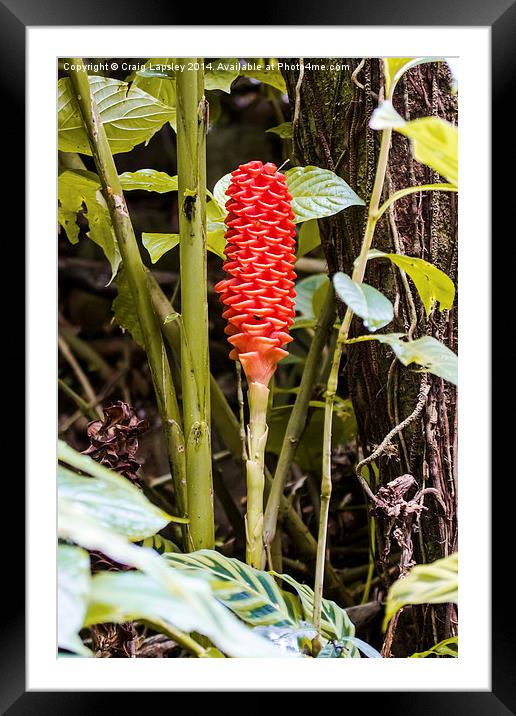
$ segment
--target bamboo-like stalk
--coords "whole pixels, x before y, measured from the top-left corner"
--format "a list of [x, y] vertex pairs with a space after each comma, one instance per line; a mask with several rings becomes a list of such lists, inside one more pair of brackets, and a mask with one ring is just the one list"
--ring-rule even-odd
[[[314, 594], [313, 626], [320, 634], [321, 618], [321, 609], [323, 590], [329, 508], [332, 489], [331, 472], [332, 423], [334, 402], [337, 389], [339, 369], [343, 345], [347, 339], [354, 312], [348, 307], [338, 335], [327, 385], [325, 404], [320, 512]], [[360, 253], [352, 277], [355, 282], [361, 283], [364, 278], [368, 257], [378, 219], [378, 209], [383, 188], [388, 161], [392, 130], [388, 129], [382, 131], [381, 144], [373, 189], [369, 205], [366, 227]], [[320, 648], [320, 639], [319, 634], [314, 640], [314, 653]]]
[[[204, 97], [203, 69], [185, 69], [176, 75], [177, 102], [177, 143], [182, 323], [181, 346], [183, 417], [186, 451], [187, 488], [191, 533], [194, 549], [214, 548], [214, 522], [210, 419], [207, 281], [206, 235], [206, 151], [207, 103]], [[191, 64], [201, 66], [201, 61], [196, 57]]]
[[187, 516], [185, 449], [181, 418], [158, 319], [154, 312], [148, 290], [145, 271], [110, 147], [94, 98], [91, 94], [88, 76], [81, 58], [73, 58], [71, 65], [77, 69], [70, 70], [70, 79], [87, 133], [91, 150], [107, 204], [138, 317], [142, 330], [149, 365], [164, 433], [178, 508], [181, 516]]
[[264, 521], [264, 543], [265, 547], [269, 546], [273, 541], [275, 534], [279, 508], [287, 477], [301, 436], [306, 426], [306, 421], [311, 395], [320, 369], [321, 357], [335, 314], [335, 303], [333, 289], [330, 287], [320, 313], [305, 363], [298, 393], [288, 422], [271, 488], [266, 507]]

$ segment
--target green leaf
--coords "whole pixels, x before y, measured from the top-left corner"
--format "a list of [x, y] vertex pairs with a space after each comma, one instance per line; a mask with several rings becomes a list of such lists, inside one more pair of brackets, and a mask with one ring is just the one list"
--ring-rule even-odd
[[313, 219], [302, 223], [299, 232], [297, 248], [297, 259], [307, 254], [320, 245], [321, 239], [317, 220]]
[[457, 355], [446, 346], [433, 337], [425, 336], [413, 341], [401, 341], [402, 334], [393, 333], [374, 336], [362, 336], [352, 339], [348, 339], [345, 343], [357, 343], [369, 340], [375, 340], [390, 345], [399, 360], [406, 366], [415, 363], [419, 364], [424, 370], [440, 377], [456, 385], [458, 381], [458, 362]]
[[406, 577], [399, 579], [390, 587], [387, 598], [384, 627], [397, 611], [404, 606], [414, 604], [430, 604], [458, 602], [458, 552], [428, 564], [423, 564], [413, 567]]
[[455, 287], [452, 281], [446, 274], [436, 267], [422, 259], [393, 253], [387, 253], [377, 250], [371, 250], [368, 255], [368, 259], [383, 258], [388, 259], [408, 274], [414, 283], [422, 301], [428, 318], [428, 316], [434, 303], [438, 301], [440, 310], [446, 310], [452, 307], [455, 296]]
[[317, 314], [314, 304], [314, 297], [319, 288], [325, 285], [329, 285], [329, 280], [326, 274], [314, 274], [298, 281], [296, 284], [295, 310], [303, 315], [303, 317], [309, 319], [317, 319]]
[[152, 264], [156, 263], [163, 255], [174, 248], [179, 245], [180, 239], [179, 234], [157, 233], [142, 233], [142, 243], [149, 253]]
[[226, 229], [225, 225], [217, 222], [208, 222], [207, 241], [206, 245], [208, 250], [224, 260], [226, 259], [225, 250], [226, 243], [225, 234]]
[[413, 144], [413, 153], [416, 160], [428, 166], [447, 179], [454, 186], [458, 186], [458, 131], [456, 126], [438, 117], [424, 117], [406, 122], [394, 109], [391, 102], [387, 100], [380, 105], [373, 113], [370, 123], [370, 127], [377, 130], [392, 128], [411, 139]]
[[118, 273], [116, 277], [117, 295], [112, 304], [112, 310], [116, 320], [123, 331], [128, 330], [134, 340], [140, 347], [145, 348], [145, 343], [143, 334], [134, 303], [128, 280], [124, 269], [122, 268]]
[[230, 94], [232, 84], [240, 73], [240, 64], [238, 59], [234, 58], [223, 58], [210, 61], [204, 75], [205, 90], [221, 90]]
[[58, 197], [59, 203], [58, 218], [59, 222], [64, 228], [71, 243], [76, 243], [79, 239], [79, 228], [76, 222], [77, 215], [85, 205], [84, 214], [88, 221], [88, 229], [87, 236], [102, 249], [111, 266], [112, 274], [111, 280], [115, 276], [121, 261], [120, 255], [108, 208], [101, 191], [101, 185], [98, 177], [95, 173], [83, 170], [67, 170], [58, 175]]
[[423, 63], [432, 62], [443, 59], [444, 58], [430, 57], [418, 57], [414, 58], [406, 57], [395, 57], [391, 58], [384, 58], [385, 90], [386, 95], [391, 95], [397, 83], [403, 74], [411, 68]]
[[428, 166], [450, 181], [454, 185], [458, 186], [458, 131], [456, 126], [438, 117], [425, 117], [408, 122], [396, 131], [412, 139], [414, 156], [416, 160]]
[[293, 136], [293, 129], [292, 122], [284, 122], [265, 131], [268, 133], [272, 133], [278, 135], [282, 139], [291, 139]]
[[57, 566], [58, 570], [58, 643], [59, 647], [84, 656], [91, 656], [91, 652], [82, 642], [78, 633], [83, 625], [91, 585], [90, 562], [88, 553], [83, 549], [73, 546], [61, 544], [58, 548]]
[[58, 467], [58, 494], [82, 509], [83, 513], [95, 517], [99, 523], [134, 541], [141, 540], [154, 534], [167, 525], [171, 520], [178, 521], [150, 502], [140, 490], [119, 474], [97, 463], [88, 456], [77, 453], [68, 446], [64, 446], [60, 451], [60, 460], [69, 464], [90, 476], [79, 475], [62, 466]]
[[365, 203], [356, 194], [346, 182], [331, 171], [313, 166], [295, 167], [285, 172], [286, 179], [289, 191], [293, 198], [292, 207], [295, 215], [294, 222], [299, 223], [312, 219], [325, 217], [333, 215], [353, 205], [363, 206]]
[[233, 558], [228, 558], [214, 550], [201, 550], [190, 554], [165, 554], [164, 557], [170, 566], [186, 574], [197, 574], [203, 577], [209, 585], [215, 597], [243, 621], [254, 626], [286, 626], [297, 627], [300, 615], [299, 605], [288, 597], [278, 586], [274, 579], [266, 572], [257, 570]]
[[125, 172], [119, 176], [124, 191], [137, 190], [142, 190], [160, 193], [166, 193], [178, 190], [178, 176], [171, 176], [166, 173], [151, 169], [142, 169], [135, 172]]
[[359, 638], [353, 637], [344, 637], [340, 643], [335, 640], [327, 643], [317, 656], [317, 658], [341, 658], [348, 655], [347, 651], [342, 651], [348, 646], [355, 647], [361, 651], [367, 658], [382, 658], [381, 654], [376, 649]]
[[444, 656], [456, 658], [458, 657], [458, 637], [451, 637], [442, 641], [425, 651], [411, 654], [409, 658], [425, 658], [435, 656], [435, 657]]
[[[166, 122], [175, 121], [175, 110], [133, 84], [99, 76], [89, 76], [92, 95], [95, 100], [112, 152], [117, 153], [126, 152], [142, 142], [148, 143], [152, 137]], [[66, 76], [58, 81], [58, 147], [61, 151], [76, 152], [91, 155], [91, 150], [78, 105], [69, 80]]]
[[367, 284], [354, 282], [347, 274], [339, 272], [334, 275], [333, 280], [335, 291], [341, 299], [353, 312], [363, 320], [364, 326], [371, 331], [375, 331], [391, 322], [394, 316], [394, 311], [392, 303], [380, 292]]
[[238, 621], [229, 611], [214, 599], [205, 581], [190, 575], [186, 576], [177, 570], [168, 570], [176, 590], [167, 589], [147, 575], [137, 572], [101, 572], [93, 577], [89, 607], [86, 617], [86, 625], [109, 622], [119, 623], [137, 620], [149, 621], [166, 633], [168, 626], [189, 633], [194, 631], [208, 637], [219, 649], [233, 657], [278, 657], [283, 655], [281, 651]]
[[[355, 633], [355, 628], [353, 623], [349, 618], [345, 610], [341, 608], [334, 602], [323, 598], [321, 606], [321, 633], [325, 638], [330, 639], [343, 640], [347, 637], [354, 637]], [[311, 621], [313, 617], [314, 597], [314, 593], [312, 589], [306, 585], [301, 584], [289, 575], [272, 572], [273, 575], [278, 577], [294, 588], [300, 598], [303, 612], [303, 616], [306, 621]]]
[[249, 77], [280, 90], [284, 95], [287, 91], [285, 81], [278, 67], [278, 60], [275, 58], [247, 58], [241, 66], [240, 75], [245, 77]]
[[[172, 63], [172, 58], [150, 58], [145, 65], [145, 69], [139, 71], [131, 78], [133, 81], [133, 86], [154, 97], [168, 107], [175, 108], [176, 104], [176, 92], [175, 73], [153, 71], [153, 68], [166, 67]], [[174, 112], [173, 116], [169, 121], [174, 130], [176, 129], [176, 118]]]
[[161, 554], [165, 552], [179, 552], [181, 551], [177, 545], [170, 540], [164, 538], [161, 534], [156, 534], [151, 536], [144, 539], [142, 543], [142, 547], [149, 547]]

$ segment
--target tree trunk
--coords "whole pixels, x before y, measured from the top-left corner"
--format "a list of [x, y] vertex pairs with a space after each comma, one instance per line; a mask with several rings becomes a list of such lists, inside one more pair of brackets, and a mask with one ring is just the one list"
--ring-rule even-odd
[[[457, 550], [456, 495], [457, 424], [455, 387], [433, 375], [419, 373], [400, 364], [387, 346], [372, 341], [348, 346], [340, 382], [345, 381], [353, 402], [359, 428], [359, 441], [365, 457], [370, 454], [394, 426], [413, 412], [427, 380], [430, 388], [422, 412], [377, 460], [380, 486], [406, 473], [413, 475], [419, 488], [430, 487], [438, 490], [438, 497], [426, 494], [419, 532], [413, 535], [415, 561], [428, 563]], [[382, 84], [380, 60], [311, 58], [304, 63], [349, 65], [349, 70], [335, 71], [305, 68], [299, 84], [299, 68], [284, 72], [294, 120], [294, 149], [296, 164], [312, 164], [335, 171], [368, 203], [375, 173], [380, 134], [367, 127], [372, 111], [377, 106]], [[426, 192], [401, 199], [379, 220], [373, 246], [387, 252], [396, 252], [426, 259], [449, 275], [456, 285], [457, 273], [457, 202], [455, 193]], [[457, 304], [449, 311], [433, 310], [428, 319], [412, 281], [403, 281], [399, 271], [387, 261], [370, 261], [364, 281], [385, 293], [395, 305], [395, 319], [387, 331], [409, 333], [415, 338], [430, 334], [457, 351]], [[444, 62], [416, 66], [403, 77], [395, 91], [394, 106], [405, 119], [434, 115], [457, 122], [457, 102], [450, 90], [450, 76]], [[351, 274], [354, 260], [359, 254], [365, 223], [365, 210], [357, 206], [318, 222], [330, 276], [338, 270]], [[456, 633], [456, 613], [453, 605], [405, 609], [392, 643], [394, 656], [408, 655], [402, 632], [413, 631], [410, 641], [420, 651]], [[394, 131], [384, 196], [409, 185], [442, 181], [433, 171], [412, 159], [408, 140]], [[354, 318], [350, 335], [365, 333], [360, 320]], [[378, 555], [384, 548], [385, 522], [379, 530]], [[300, 58], [285, 59], [294, 65]]]

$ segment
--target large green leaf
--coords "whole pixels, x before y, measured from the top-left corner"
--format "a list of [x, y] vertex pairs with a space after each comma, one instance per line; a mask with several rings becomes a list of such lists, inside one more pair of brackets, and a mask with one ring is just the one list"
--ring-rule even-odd
[[213, 550], [202, 550], [189, 554], [163, 554], [169, 565], [185, 573], [201, 575], [209, 584], [215, 597], [242, 620], [254, 626], [286, 626], [297, 627], [300, 616], [299, 604], [285, 592], [279, 588], [272, 576], [266, 572], [257, 570], [235, 559], [227, 557]]
[[390, 587], [387, 597], [384, 625], [388, 622], [396, 612], [404, 606], [414, 604], [429, 604], [458, 602], [458, 552], [428, 564], [423, 564], [413, 567], [407, 576], [399, 579]]
[[213, 597], [208, 586], [203, 579], [184, 575], [175, 570], [169, 570], [176, 586], [175, 593], [147, 575], [139, 572], [106, 572], [95, 575], [92, 580], [90, 600], [85, 624], [90, 625], [98, 623], [143, 620], [149, 621], [166, 633], [168, 626], [187, 633], [195, 631], [207, 637], [224, 652], [233, 657], [280, 657], [284, 654], [264, 638], [255, 633], [240, 622]]
[[134, 541], [141, 540], [154, 534], [167, 525], [170, 521], [179, 519], [171, 516], [151, 503], [140, 490], [119, 474], [92, 460], [89, 456], [80, 454], [64, 443], [59, 442], [59, 460], [79, 469], [88, 476], [79, 475], [62, 466], [58, 466], [58, 491], [60, 496], [72, 502], [86, 514], [93, 516], [103, 525], [108, 527]]
[[310, 319], [316, 319], [317, 313], [314, 303], [315, 294], [323, 285], [329, 285], [329, 280], [327, 274], [314, 274], [298, 281], [296, 284], [296, 289], [295, 310], [303, 315], [303, 317]]
[[[341, 608], [334, 602], [323, 598], [321, 606], [321, 633], [326, 639], [341, 641], [348, 637], [354, 637], [355, 633], [355, 628], [353, 623], [349, 618], [345, 610]], [[303, 612], [303, 618], [309, 622], [313, 620], [314, 597], [314, 593], [312, 589], [306, 585], [298, 583], [295, 579], [288, 575], [273, 573], [295, 589], [300, 598]]]
[[286, 179], [289, 191], [292, 196], [292, 206], [295, 216], [294, 222], [298, 223], [313, 219], [331, 216], [353, 205], [364, 205], [364, 203], [344, 180], [331, 171], [313, 166], [295, 167], [285, 172]]
[[119, 176], [123, 190], [127, 191], [132, 190], [142, 190], [160, 193], [166, 193], [178, 190], [178, 176], [171, 176], [166, 173], [151, 169], [142, 169], [135, 172], [125, 172]]
[[91, 586], [90, 561], [88, 553], [83, 549], [69, 545], [59, 545], [57, 562], [58, 572], [58, 644], [61, 648], [86, 656], [92, 655], [90, 650], [83, 645], [78, 633], [83, 626]]
[[455, 295], [455, 287], [452, 280], [441, 270], [422, 259], [394, 253], [387, 253], [377, 250], [371, 250], [368, 255], [368, 259], [383, 258], [388, 259], [408, 274], [414, 283], [422, 301], [427, 315], [428, 316], [434, 303], [439, 302], [440, 311], [452, 308]]
[[[190, 629], [206, 636], [216, 645], [233, 656], [269, 657], [288, 656], [267, 641], [247, 628], [213, 597], [206, 581], [170, 568], [162, 556], [152, 549], [137, 546], [113, 530], [101, 524], [97, 519], [63, 496], [58, 496], [58, 532], [60, 537], [74, 542], [90, 550], [98, 550], [120, 563], [135, 567], [143, 573], [100, 573], [91, 581], [90, 604], [86, 620], [87, 624], [109, 621], [125, 621], [136, 618], [149, 619], [166, 633], [167, 623], [181, 630]], [[125, 575], [136, 575], [125, 580]]]
[[134, 302], [128, 279], [125, 272], [122, 268], [118, 273], [116, 277], [117, 295], [112, 304], [112, 308], [116, 321], [124, 331], [128, 330], [134, 340], [140, 347], [144, 348], [145, 342], [138, 316], [135, 310]]
[[413, 341], [407, 341], [401, 340], [403, 334], [394, 333], [375, 336], [362, 336], [352, 339], [348, 339], [347, 343], [357, 343], [369, 340], [376, 340], [391, 346], [398, 359], [406, 366], [415, 363], [421, 366], [425, 370], [446, 380], [456, 385], [458, 381], [458, 356], [446, 346], [433, 337], [425, 336]]
[[424, 117], [406, 122], [396, 111], [390, 101], [386, 100], [374, 111], [370, 123], [371, 128], [379, 130], [391, 128], [408, 137], [412, 140], [414, 158], [433, 169], [455, 186], [458, 184], [458, 131], [456, 126], [438, 117]]
[[363, 320], [364, 326], [371, 331], [375, 331], [391, 322], [394, 316], [394, 311], [392, 303], [380, 292], [376, 289], [366, 284], [353, 281], [347, 274], [338, 271], [333, 278], [333, 282], [336, 292], [341, 299], [353, 312]]
[[58, 197], [59, 203], [58, 220], [65, 230], [70, 241], [75, 244], [79, 239], [79, 228], [76, 222], [78, 213], [85, 207], [84, 214], [88, 221], [88, 228], [87, 236], [102, 248], [106, 257], [110, 263], [112, 271], [112, 278], [116, 275], [121, 259], [108, 208], [101, 191], [101, 185], [98, 177], [95, 173], [83, 170], [67, 170], [58, 175]]
[[[90, 88], [113, 153], [127, 152], [140, 143], [149, 141], [152, 137], [166, 122], [175, 120], [175, 110], [133, 84], [99, 76], [89, 76]], [[69, 78], [61, 78], [58, 83], [58, 148], [62, 151], [75, 152], [91, 155], [91, 150], [78, 105]]]
[[214, 198], [218, 205], [221, 210], [223, 217], [225, 217], [226, 213], [225, 205], [229, 198], [225, 193], [230, 184], [232, 177], [230, 172], [219, 179], [216, 183], [213, 190], [213, 194]]

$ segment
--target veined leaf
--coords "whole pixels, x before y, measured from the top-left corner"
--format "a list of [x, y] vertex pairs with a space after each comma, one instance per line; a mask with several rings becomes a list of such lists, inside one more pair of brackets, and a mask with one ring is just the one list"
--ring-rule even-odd
[[85, 215], [88, 221], [89, 229], [86, 235], [94, 242], [101, 247], [111, 266], [112, 278], [116, 275], [121, 259], [108, 208], [101, 191], [101, 185], [98, 177], [95, 173], [83, 170], [67, 170], [58, 175], [58, 197], [59, 203], [58, 218], [59, 222], [64, 228], [71, 243], [76, 243], [79, 239], [79, 228], [76, 222], [77, 215], [85, 205]]
[[139, 572], [100, 572], [92, 578], [90, 601], [85, 621], [86, 625], [109, 622], [119, 623], [136, 620], [147, 620], [166, 633], [167, 627], [176, 628], [186, 633], [195, 631], [206, 636], [224, 652], [234, 657], [277, 657], [286, 655], [265, 639], [243, 625], [226, 609], [214, 599], [204, 580], [181, 574], [175, 570], [169, 570], [177, 588], [174, 593], [147, 575]]
[[[135, 86], [118, 80], [97, 76], [90, 76], [89, 81], [92, 95], [96, 103], [98, 111], [113, 153], [127, 152], [140, 143], [149, 141], [156, 132], [168, 121], [175, 121], [175, 108], [169, 106]], [[58, 83], [58, 147], [61, 151], [76, 152], [91, 155], [91, 149], [78, 104], [72, 90], [69, 78], [61, 78]]]
[[297, 629], [300, 616], [299, 604], [280, 589], [271, 575], [266, 572], [256, 570], [234, 558], [228, 558], [213, 550], [202, 550], [188, 554], [167, 554], [163, 555], [171, 567], [188, 574], [193, 573], [200, 575], [207, 581], [215, 597], [242, 620], [254, 626], [289, 626]]
[[[323, 599], [321, 610], [321, 632], [324, 637], [328, 639], [343, 640], [348, 637], [355, 637], [355, 628], [353, 623], [349, 618], [345, 610], [340, 608], [336, 603], [330, 600]], [[280, 578], [294, 588], [300, 598], [303, 612], [303, 618], [307, 621], [311, 621], [313, 617], [314, 597], [314, 593], [312, 589], [306, 585], [301, 584], [289, 575], [272, 572], [271, 573]]]
[[313, 166], [295, 167], [285, 172], [288, 189], [292, 197], [292, 208], [295, 215], [294, 222], [299, 223], [312, 219], [325, 217], [333, 215], [353, 205], [364, 205], [364, 201], [360, 199], [347, 183], [333, 172]]
[[88, 553], [83, 549], [69, 545], [59, 545], [57, 562], [58, 572], [58, 645], [62, 648], [84, 656], [90, 656], [91, 652], [82, 642], [78, 633], [83, 626], [91, 585], [90, 562]]
[[399, 360], [406, 366], [415, 363], [419, 364], [423, 369], [456, 385], [458, 381], [458, 362], [457, 355], [446, 346], [433, 337], [425, 336], [413, 341], [406, 341], [400, 340], [403, 334], [394, 333], [375, 336], [362, 336], [347, 340], [346, 343], [357, 343], [369, 340], [375, 340], [390, 345]]
[[411, 139], [413, 144], [413, 153], [416, 160], [428, 166], [447, 179], [454, 186], [458, 186], [458, 131], [456, 126], [438, 117], [428, 116], [406, 122], [396, 111], [389, 100], [386, 100], [374, 111], [370, 121], [370, 127], [378, 130], [392, 128]]
[[166, 173], [151, 169], [142, 169], [135, 172], [125, 172], [119, 176], [124, 191], [137, 190], [142, 190], [160, 193], [166, 193], [178, 190], [178, 176], [171, 176]]
[[341, 658], [348, 655], [347, 649], [355, 647], [363, 653], [367, 658], [382, 658], [381, 654], [369, 644], [358, 638], [350, 636], [351, 637], [344, 637], [341, 642], [333, 641], [329, 641], [319, 653], [316, 658]]
[[445, 656], [454, 658], [458, 658], [458, 637], [455, 636], [442, 641], [425, 651], [411, 654], [409, 658], [425, 658], [434, 656], [436, 657]]
[[296, 289], [295, 310], [303, 315], [303, 317], [309, 319], [316, 319], [318, 314], [314, 302], [316, 292], [323, 286], [329, 286], [329, 280], [326, 274], [314, 274], [296, 282]]
[[78, 453], [65, 444], [59, 444], [59, 459], [90, 476], [79, 475], [62, 466], [58, 466], [58, 491], [60, 496], [74, 503], [86, 514], [93, 516], [103, 525], [110, 528], [134, 541], [141, 540], [156, 533], [171, 521], [178, 521], [150, 502], [140, 490], [119, 474], [92, 460], [89, 456]]
[[229, 198], [225, 193], [231, 181], [231, 173], [228, 173], [219, 179], [216, 183], [213, 190], [213, 194], [214, 198], [218, 205], [222, 213], [223, 218], [226, 216], [227, 212], [225, 208], [225, 205]]
[[151, 549], [137, 546], [131, 543], [123, 536], [99, 523], [93, 516], [84, 513], [79, 506], [60, 496], [58, 500], [58, 521], [59, 535], [91, 550], [98, 550], [120, 563], [135, 567], [142, 572], [117, 572], [100, 573], [92, 579], [86, 624], [108, 621], [125, 621], [136, 618], [149, 619], [166, 633], [167, 623], [181, 630], [196, 631], [208, 637], [215, 645], [232, 656], [270, 657], [290, 656], [280, 651], [269, 642], [247, 628], [213, 597], [205, 581], [169, 568], [163, 557]]
[[392, 303], [380, 292], [376, 289], [366, 284], [353, 281], [347, 274], [339, 272], [334, 275], [333, 280], [335, 291], [341, 299], [353, 312], [363, 320], [364, 326], [371, 331], [375, 331], [391, 322], [394, 316], [394, 311]]
[[436, 267], [422, 259], [394, 253], [387, 253], [377, 250], [371, 250], [368, 255], [368, 259], [383, 258], [388, 259], [409, 275], [417, 289], [423, 303], [427, 317], [434, 303], [439, 302], [440, 311], [452, 308], [455, 295], [455, 287], [452, 281], [446, 274]]
[[[175, 73], [169, 74], [165, 72], [153, 72], [153, 68], [162, 67], [166, 67], [172, 63], [172, 58], [150, 58], [147, 62], [144, 69], [135, 73], [132, 78], [132, 85], [137, 88], [156, 98], [163, 104], [171, 108], [175, 108], [176, 104], [176, 92]], [[169, 121], [173, 129], [176, 130], [176, 114], [174, 112]]]
[[384, 627], [397, 611], [404, 606], [414, 604], [429, 604], [458, 602], [458, 554], [456, 553], [428, 564], [423, 564], [414, 566], [407, 576], [397, 580], [390, 588], [387, 597]]

